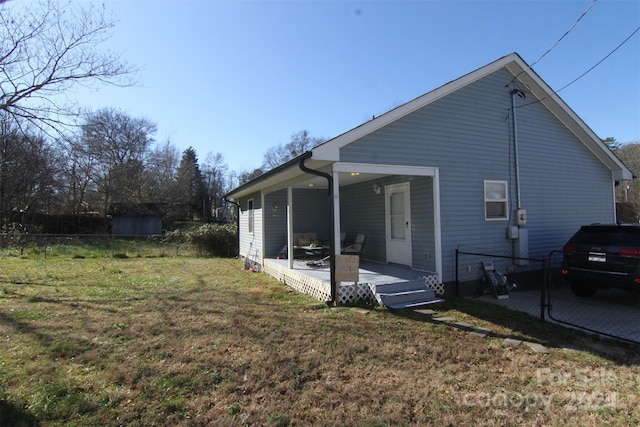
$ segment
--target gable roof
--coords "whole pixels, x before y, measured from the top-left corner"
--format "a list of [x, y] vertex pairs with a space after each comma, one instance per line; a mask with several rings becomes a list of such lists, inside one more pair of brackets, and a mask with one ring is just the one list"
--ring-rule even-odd
[[340, 148], [369, 134], [443, 97], [487, 76], [503, 68], [510, 72], [519, 83], [528, 89], [536, 100], [531, 102], [540, 102], [596, 156], [611, 171], [615, 180], [633, 179], [633, 174], [624, 164], [600, 139], [586, 124], [533, 70], [516, 52], [503, 57], [385, 113], [318, 146], [298, 157], [228, 193], [226, 197], [235, 197], [264, 188], [264, 184], [273, 185], [279, 181], [278, 174], [283, 178], [282, 182], [290, 180], [297, 174], [296, 169], [301, 160], [309, 159], [308, 163], [314, 162], [318, 166], [338, 161]]
[[130, 217], [155, 216], [162, 217], [165, 213], [161, 204], [157, 203], [123, 203], [117, 202], [110, 205], [107, 210], [107, 215], [115, 217], [124, 217], [122, 216]]
[[615, 174], [614, 178], [618, 180], [625, 179], [632, 179], [633, 175], [623, 163], [577, 115], [530, 67], [517, 53], [512, 53], [404, 104], [331, 140], [312, 150], [314, 159], [331, 160], [335, 161], [339, 160], [339, 149], [344, 146], [441, 98], [491, 74], [503, 68], [507, 69], [520, 83], [529, 89], [533, 96], [560, 120], [587, 148]]

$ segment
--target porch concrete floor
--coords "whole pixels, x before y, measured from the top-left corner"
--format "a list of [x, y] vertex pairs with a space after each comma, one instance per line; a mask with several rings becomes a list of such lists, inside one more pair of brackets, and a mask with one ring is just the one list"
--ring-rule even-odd
[[[410, 267], [396, 264], [382, 264], [363, 260], [360, 262], [359, 275], [359, 283], [367, 283], [382, 284], [421, 279], [424, 275], [434, 274], [428, 272], [410, 269]], [[294, 269], [308, 276], [326, 283], [330, 283], [330, 273], [328, 261], [325, 266], [317, 267], [307, 265], [308, 260], [294, 260]], [[270, 262], [276, 262], [284, 266], [288, 266], [288, 260], [284, 259], [270, 260]]]

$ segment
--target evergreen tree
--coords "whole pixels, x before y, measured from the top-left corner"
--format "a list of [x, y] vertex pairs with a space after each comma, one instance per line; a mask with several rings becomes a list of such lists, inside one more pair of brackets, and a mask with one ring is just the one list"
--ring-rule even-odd
[[188, 147], [184, 152], [180, 163], [177, 170], [177, 179], [178, 201], [183, 207], [184, 216], [188, 219], [194, 219], [199, 218], [204, 221], [208, 221], [210, 217], [210, 204], [204, 179], [199, 166], [197, 156], [195, 151], [192, 147]]

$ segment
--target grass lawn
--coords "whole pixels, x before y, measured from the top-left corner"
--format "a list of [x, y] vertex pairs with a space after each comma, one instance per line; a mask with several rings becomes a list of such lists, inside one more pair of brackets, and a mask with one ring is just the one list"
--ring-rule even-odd
[[[100, 256], [80, 258], [64, 255], [46, 257], [8, 257], [0, 260], [0, 425], [78, 426], [141, 425], [305, 426], [502, 425], [638, 425], [640, 421], [639, 349], [617, 345], [613, 357], [591, 351], [593, 338], [479, 301], [451, 299], [437, 309], [461, 321], [494, 331], [488, 338], [419, 318], [410, 312], [395, 313], [379, 308], [363, 311], [329, 308], [315, 299], [297, 293], [265, 275], [245, 271], [238, 260], [164, 256], [154, 257]], [[526, 346], [504, 346], [504, 337], [524, 339], [546, 345], [550, 353], [537, 353]]]

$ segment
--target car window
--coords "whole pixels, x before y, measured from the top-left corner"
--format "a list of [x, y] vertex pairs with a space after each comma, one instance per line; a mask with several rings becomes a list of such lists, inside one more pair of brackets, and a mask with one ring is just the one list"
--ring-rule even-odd
[[640, 228], [634, 227], [583, 227], [572, 239], [572, 244], [579, 244], [609, 246], [630, 246], [635, 247], [640, 246]]

